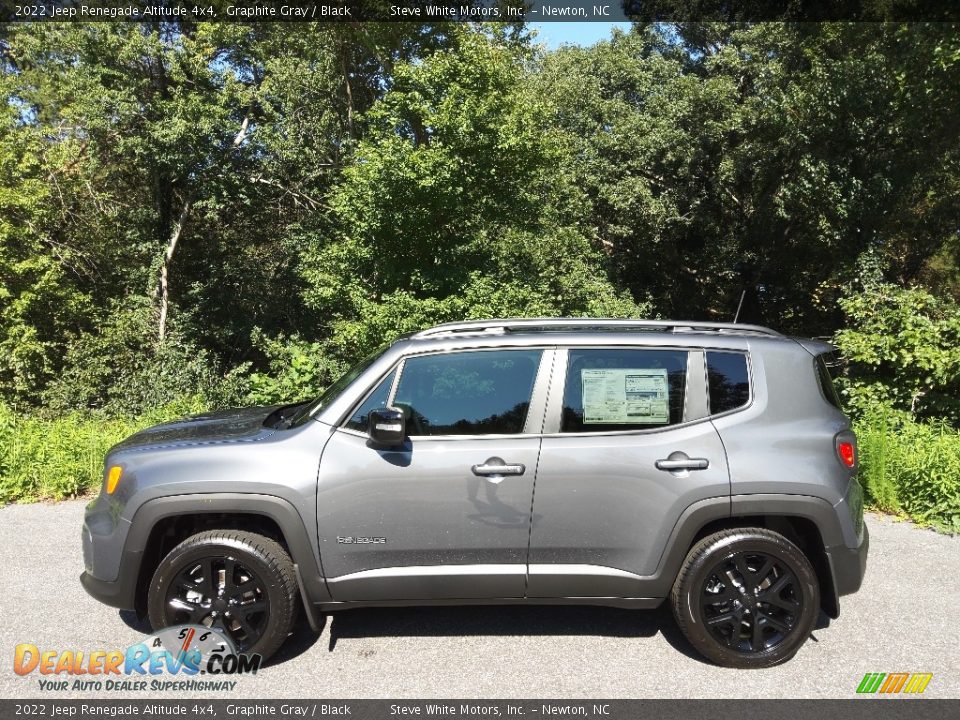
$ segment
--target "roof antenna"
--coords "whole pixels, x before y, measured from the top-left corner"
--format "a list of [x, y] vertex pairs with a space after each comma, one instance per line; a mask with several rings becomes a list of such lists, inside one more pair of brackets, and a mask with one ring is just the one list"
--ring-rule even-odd
[[745, 295], [745, 288], [741, 294], [740, 298], [733, 322], [735, 324], [738, 322], [739, 314], [741, 310]]

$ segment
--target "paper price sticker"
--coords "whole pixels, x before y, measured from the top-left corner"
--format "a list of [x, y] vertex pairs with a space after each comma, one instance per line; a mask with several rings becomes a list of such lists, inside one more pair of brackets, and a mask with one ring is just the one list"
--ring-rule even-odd
[[583, 424], [667, 424], [669, 420], [669, 388], [667, 380], [667, 370], [662, 368], [632, 369], [581, 369], [583, 401]]

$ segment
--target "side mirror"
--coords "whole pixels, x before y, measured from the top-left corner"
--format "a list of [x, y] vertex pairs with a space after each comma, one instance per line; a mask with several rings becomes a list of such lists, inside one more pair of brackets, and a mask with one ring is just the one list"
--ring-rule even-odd
[[372, 442], [380, 446], [393, 447], [402, 445], [406, 437], [405, 416], [401, 410], [387, 407], [371, 410], [368, 417], [368, 434]]

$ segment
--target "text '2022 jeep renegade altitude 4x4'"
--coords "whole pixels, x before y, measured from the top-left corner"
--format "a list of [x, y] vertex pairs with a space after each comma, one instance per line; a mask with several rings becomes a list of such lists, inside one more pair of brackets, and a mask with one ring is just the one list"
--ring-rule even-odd
[[683, 632], [700, 653], [723, 666], [766, 667], [791, 658], [809, 635], [821, 610], [837, 618], [839, 597], [860, 588], [869, 543], [856, 471], [856, 440], [838, 402], [823, 356], [834, 348], [821, 342], [788, 338], [763, 327], [714, 323], [546, 319], [481, 321], [442, 325], [400, 339], [361, 362], [314, 401], [292, 406], [238, 410], [194, 417], [146, 429], [115, 446], [107, 455], [103, 490], [85, 512], [83, 585], [91, 595], [110, 605], [146, 612], [154, 628], [192, 622], [226, 631], [240, 651], [270, 655], [290, 633], [299, 604], [315, 629], [318, 612], [356, 607], [425, 604], [565, 603], [653, 609], [667, 599]]

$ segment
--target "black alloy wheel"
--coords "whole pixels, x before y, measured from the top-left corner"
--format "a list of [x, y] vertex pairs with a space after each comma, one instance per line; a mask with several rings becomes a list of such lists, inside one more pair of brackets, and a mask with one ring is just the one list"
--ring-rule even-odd
[[269, 602], [264, 584], [259, 577], [236, 557], [226, 556], [211, 556], [186, 564], [169, 585], [166, 596], [167, 616], [173, 624], [197, 624], [224, 631], [233, 641], [239, 652], [254, 646], [260, 639], [269, 621]]
[[719, 665], [740, 668], [765, 668], [784, 662], [796, 653], [812, 632], [820, 609], [819, 583], [810, 560], [799, 547], [779, 533], [763, 528], [746, 527], [720, 531], [703, 538], [691, 548], [676, 578], [670, 598], [674, 615], [681, 630], [698, 652]]
[[736, 651], [753, 653], [771, 649], [785, 640], [795, 629], [803, 608], [803, 595], [795, 576], [782, 562], [767, 554], [756, 552], [743, 552], [732, 554], [719, 563], [707, 574], [700, 600], [702, 616], [707, 628], [718, 641]]
[[276, 541], [255, 533], [238, 530], [210, 530], [191, 536], [175, 547], [157, 566], [148, 590], [147, 601], [150, 622], [155, 630], [183, 624], [196, 624], [223, 631], [230, 637], [239, 652], [260, 654], [265, 658], [276, 652], [291, 632], [298, 608], [297, 582], [291, 558]]

